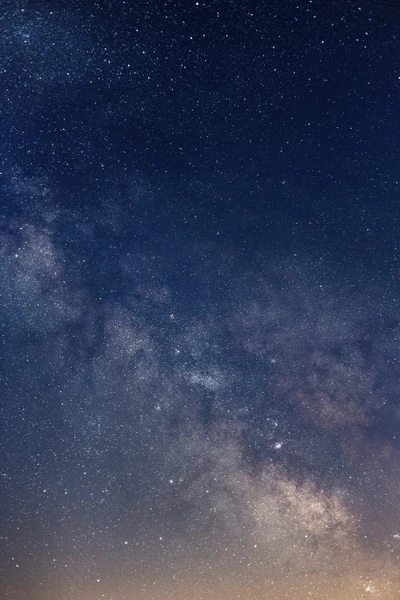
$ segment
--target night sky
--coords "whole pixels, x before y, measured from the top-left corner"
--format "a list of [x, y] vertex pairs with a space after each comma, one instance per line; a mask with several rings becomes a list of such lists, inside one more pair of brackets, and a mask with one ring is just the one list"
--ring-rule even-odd
[[0, 599], [17, 600], [399, 600], [400, 592], [400, 5], [397, 0], [0, 0]]

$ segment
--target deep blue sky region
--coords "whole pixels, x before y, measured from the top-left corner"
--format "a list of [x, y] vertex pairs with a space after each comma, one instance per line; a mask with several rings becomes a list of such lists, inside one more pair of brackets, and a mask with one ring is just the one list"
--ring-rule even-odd
[[393, 0], [236, 0], [70, 0], [0, 0], [0, 597], [9, 600], [396, 600], [400, 597], [400, 198], [400, 6]]

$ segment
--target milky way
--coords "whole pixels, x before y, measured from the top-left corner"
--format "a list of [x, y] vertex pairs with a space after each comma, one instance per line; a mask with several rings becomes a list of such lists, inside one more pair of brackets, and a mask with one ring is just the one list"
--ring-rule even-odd
[[398, 256], [395, 94], [399, 20], [392, 7], [338, 2], [336, 7], [226, 2], [146, 5], [114, 1], [67, 7], [40, 2], [5, 4], [0, 16], [2, 69], [0, 262], [1, 366], [0, 477], [0, 596], [7, 600], [168, 600], [396, 599], [400, 593], [400, 409], [400, 308]]

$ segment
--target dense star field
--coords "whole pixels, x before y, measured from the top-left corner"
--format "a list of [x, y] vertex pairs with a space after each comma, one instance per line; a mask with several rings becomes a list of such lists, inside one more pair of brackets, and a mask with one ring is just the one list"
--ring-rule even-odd
[[398, 600], [400, 596], [400, 7], [395, 0], [165, 0], [0, 0], [0, 599], [17, 600]]

